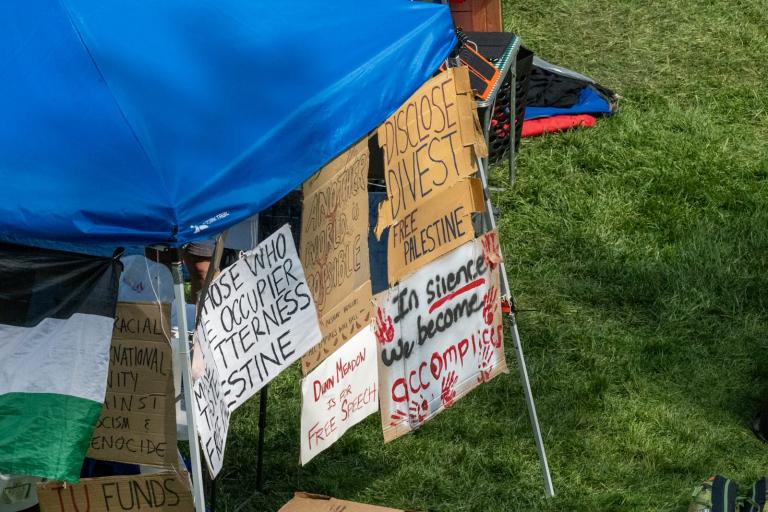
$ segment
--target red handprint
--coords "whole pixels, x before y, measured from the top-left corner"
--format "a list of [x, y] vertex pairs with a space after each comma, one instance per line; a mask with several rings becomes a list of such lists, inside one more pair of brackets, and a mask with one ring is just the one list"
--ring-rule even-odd
[[399, 409], [397, 409], [394, 413], [390, 415], [391, 423], [390, 421], [390, 426], [396, 427], [394, 426], [396, 426], [400, 423], [407, 417], [407, 413]]
[[407, 413], [399, 409], [390, 415], [391, 420], [390, 425], [394, 427], [403, 422], [407, 417], [411, 426], [418, 426], [425, 420], [428, 412], [428, 403], [426, 399], [420, 395], [418, 400], [411, 400]]
[[376, 325], [374, 331], [377, 340], [383, 345], [392, 342], [394, 338], [394, 329], [391, 316], [387, 315], [385, 320], [384, 314], [385, 314], [383, 309], [379, 307], [377, 310], [377, 317], [375, 320]]
[[447, 376], [442, 378], [441, 395], [441, 400], [444, 407], [447, 408], [453, 405], [456, 394], [454, 387], [458, 381], [458, 377], [456, 376], [455, 371], [450, 371]]
[[493, 367], [492, 359], [493, 359], [494, 352], [490, 345], [485, 344], [481, 353], [481, 358], [478, 362], [478, 366], [479, 374], [477, 378], [477, 382], [482, 384], [490, 380]]
[[497, 234], [496, 232], [490, 232], [485, 234], [482, 238], [483, 257], [486, 264], [491, 270], [495, 269], [501, 259], [500, 249]]
[[484, 320], [487, 325], [492, 325], [494, 318], [494, 310], [495, 312], [498, 296], [498, 289], [493, 285], [483, 297], [483, 308], [482, 312]]
[[427, 400], [420, 396], [421, 401], [411, 400], [411, 403], [409, 407], [409, 418], [411, 426], [417, 426], [421, 424], [426, 418], [428, 411], [428, 404]]

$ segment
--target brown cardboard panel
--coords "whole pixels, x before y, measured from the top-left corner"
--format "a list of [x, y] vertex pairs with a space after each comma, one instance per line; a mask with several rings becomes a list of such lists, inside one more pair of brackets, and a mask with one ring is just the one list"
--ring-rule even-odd
[[118, 512], [139, 511], [193, 512], [194, 508], [190, 489], [176, 472], [165, 471], [149, 475], [119, 476], [83, 479], [77, 484], [69, 484], [53, 481], [38, 484], [37, 489], [41, 512]]
[[387, 198], [379, 207], [379, 221], [375, 230], [378, 238], [388, 225], [400, 220], [412, 210], [462, 179], [474, 173], [477, 169], [475, 157], [487, 151], [482, 134], [474, 132], [479, 124], [472, 118], [477, 116], [473, 104], [467, 68], [451, 68], [431, 79], [419, 89], [389, 118], [378, 128], [378, 140], [383, 152]]
[[300, 240], [300, 256], [309, 287], [321, 317], [370, 279], [368, 252], [368, 201], [367, 186], [369, 153], [367, 137], [340, 155], [308, 180], [303, 186], [304, 198], [302, 213], [302, 228]]
[[176, 429], [171, 346], [165, 341], [135, 341], [113, 337], [110, 349], [110, 360], [106, 394], [101, 414], [93, 434], [87, 455], [95, 459], [162, 466], [176, 465]]
[[370, 316], [372, 305], [372, 290], [370, 281], [367, 281], [338, 304], [320, 318], [320, 325], [323, 336], [322, 341], [303, 356], [301, 367], [305, 375], [313, 369], [347, 341], [364, 326], [370, 323]]
[[404, 512], [400, 509], [395, 509], [336, 499], [326, 496], [301, 492], [297, 492], [294, 497], [279, 510], [279, 512]]
[[475, 234], [472, 222], [472, 213], [485, 211], [481, 181], [473, 178], [466, 178], [422, 204], [390, 228], [388, 239], [388, 280], [390, 285], [449, 251], [474, 238]]
[[171, 315], [170, 304], [165, 303], [139, 302], [118, 302], [113, 330], [113, 338], [151, 341], [156, 340], [169, 341], [171, 330], [170, 321]]

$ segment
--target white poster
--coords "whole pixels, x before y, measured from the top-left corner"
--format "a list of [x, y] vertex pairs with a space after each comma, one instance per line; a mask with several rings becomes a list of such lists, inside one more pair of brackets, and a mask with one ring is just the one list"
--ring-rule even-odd
[[201, 326], [210, 345], [211, 353], [220, 377], [223, 394], [230, 410], [233, 411], [321, 340], [321, 336], [315, 304], [308, 287], [288, 224], [286, 224], [235, 263], [226, 269], [212, 282], [202, 307]]
[[300, 461], [303, 466], [319, 453], [333, 444], [350, 428], [378, 410], [378, 380], [376, 346], [375, 338], [370, 326], [366, 326], [319, 365], [302, 380], [301, 449]]
[[378, 343], [381, 413], [385, 443], [416, 428], [459, 399], [472, 389], [507, 370], [504, 356], [499, 273], [501, 258], [496, 232], [490, 232], [457, 248], [418, 270], [387, 291], [376, 296], [375, 333]]
[[196, 334], [197, 341], [195, 345], [196, 349], [201, 351], [204, 365], [204, 374], [193, 383], [193, 404], [195, 416], [195, 421], [209, 472], [212, 478], [216, 477], [222, 467], [230, 416], [230, 412], [222, 390], [218, 371], [213, 360], [213, 356], [208, 342], [202, 330], [198, 330]]

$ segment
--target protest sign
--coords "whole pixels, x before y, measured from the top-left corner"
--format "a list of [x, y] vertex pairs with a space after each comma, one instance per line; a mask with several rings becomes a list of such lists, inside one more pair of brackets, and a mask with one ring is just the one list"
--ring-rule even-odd
[[340, 323], [363, 323], [371, 308], [360, 309], [359, 305], [366, 302], [369, 306], [371, 297], [368, 246], [368, 199], [367, 188], [369, 155], [367, 137], [337, 157], [309, 179], [303, 186], [304, 195], [300, 244], [301, 259], [309, 287], [317, 306], [323, 338], [322, 342], [301, 360], [303, 372], [310, 370], [349, 338], [339, 335]]
[[141, 511], [193, 512], [194, 508], [191, 491], [176, 472], [164, 471], [158, 473], [143, 475], [117, 476], [83, 479], [77, 484], [69, 484], [53, 481], [38, 484], [37, 490], [41, 512], [118, 512]]
[[300, 244], [301, 261], [320, 316], [370, 279], [368, 251], [368, 201], [367, 186], [369, 153], [366, 138], [340, 155], [304, 183], [303, 188], [304, 195]]
[[161, 316], [162, 309], [158, 304], [146, 303], [118, 303], [110, 351], [106, 393], [101, 413], [93, 433], [87, 455], [93, 459], [162, 466], [176, 465], [176, 429], [171, 346], [161, 325], [170, 314], [166, 304], [164, 308], [168, 315]]
[[378, 342], [381, 414], [385, 443], [416, 428], [459, 399], [472, 389], [507, 370], [504, 357], [499, 272], [501, 259], [496, 232], [491, 232], [461, 246], [418, 270], [395, 286], [376, 296], [375, 333]]
[[342, 301], [323, 315], [320, 320], [321, 331], [323, 335], [322, 341], [307, 352], [302, 358], [302, 370], [305, 375], [349, 339], [364, 326], [370, 323], [372, 291], [370, 280], [365, 283]]
[[201, 350], [204, 367], [203, 374], [194, 382], [193, 389], [195, 421], [209, 472], [213, 479], [217, 476], [222, 466], [229, 424], [230, 412], [222, 388], [222, 384], [209, 343], [205, 336], [204, 330], [198, 329], [196, 333], [196, 350]]
[[376, 234], [379, 238], [384, 228], [403, 218], [406, 214], [437, 193], [448, 188], [463, 177], [468, 177], [477, 170], [476, 157], [487, 155], [487, 148], [479, 126], [467, 69], [462, 67], [449, 69], [433, 78], [421, 87], [391, 116], [378, 128], [378, 140], [383, 152], [387, 198], [380, 206]]
[[376, 342], [371, 326], [367, 325], [307, 375], [301, 382], [302, 398], [301, 431], [301, 465], [305, 464], [336, 441], [350, 428], [378, 410], [377, 384], [378, 380], [376, 346]]
[[443, 192], [433, 196], [418, 207], [412, 210], [390, 228], [387, 257], [389, 285], [394, 284], [402, 277], [466, 242], [473, 239], [475, 234], [472, 222], [472, 213], [485, 211], [482, 184], [478, 179], [466, 178], [459, 181]]
[[294, 245], [290, 229], [287, 223], [232, 265], [223, 270], [211, 284], [202, 306], [201, 325], [210, 346], [214, 362], [220, 377], [222, 391], [230, 411], [233, 411], [322, 339], [315, 304], [306, 282], [303, 269]]
[[342, 500], [337, 499], [323, 495], [300, 492], [296, 492], [293, 498], [281, 508], [278, 512], [403, 512], [402, 510], [383, 507]]

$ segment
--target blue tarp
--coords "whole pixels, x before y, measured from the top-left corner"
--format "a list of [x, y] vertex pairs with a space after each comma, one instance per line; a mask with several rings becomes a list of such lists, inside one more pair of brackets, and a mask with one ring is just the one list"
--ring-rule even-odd
[[580, 114], [603, 115], [611, 115], [613, 112], [611, 105], [607, 99], [601, 95], [591, 86], [587, 85], [580, 92], [579, 100], [575, 105], [566, 108], [550, 107], [526, 106], [524, 119], [529, 120], [560, 115], [576, 115]]
[[268, 207], [365, 134], [376, 127], [434, 72], [456, 42], [447, 6], [404, 0], [361, 1], [357, 0], [266, 2], [245, 0], [6, 0], [0, 3], [0, 239], [30, 244], [54, 242], [111, 245], [181, 244], [210, 236]]

